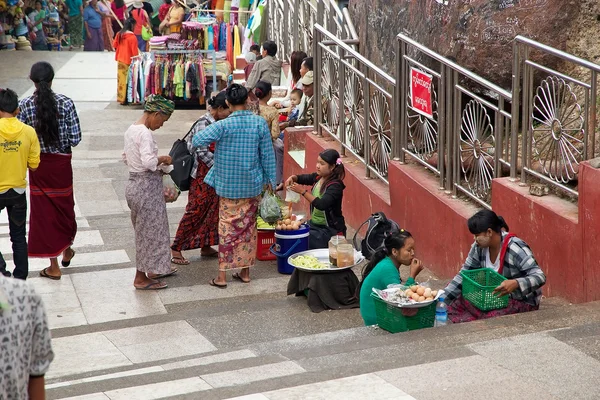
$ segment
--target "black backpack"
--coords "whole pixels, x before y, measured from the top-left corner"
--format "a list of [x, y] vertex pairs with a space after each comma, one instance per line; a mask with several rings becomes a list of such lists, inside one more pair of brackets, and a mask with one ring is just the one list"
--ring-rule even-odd
[[[357, 229], [353, 239], [354, 248], [360, 249], [363, 255], [366, 259], [370, 259], [374, 252], [378, 249], [383, 246], [386, 237], [392, 234], [400, 231], [399, 225], [394, 221], [386, 217], [384, 213], [378, 212], [373, 214]], [[357, 237], [358, 233], [365, 224], [368, 224], [365, 237], [361, 242], [359, 247], [357, 243]]]
[[195, 123], [184, 137], [175, 141], [169, 153], [172, 159], [172, 164], [174, 168], [170, 173], [171, 178], [181, 191], [185, 191], [189, 190], [191, 181], [191, 173], [193, 168], [195, 155], [189, 152], [186, 139], [194, 130], [196, 123]]

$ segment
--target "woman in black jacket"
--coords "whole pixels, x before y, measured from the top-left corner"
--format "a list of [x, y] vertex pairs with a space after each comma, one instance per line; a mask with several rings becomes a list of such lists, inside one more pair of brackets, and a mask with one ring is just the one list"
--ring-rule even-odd
[[[346, 226], [342, 211], [342, 204], [344, 185], [345, 170], [338, 152], [333, 149], [328, 149], [319, 154], [316, 167], [317, 172], [312, 174], [294, 175], [288, 178], [285, 185], [295, 192], [301, 195], [311, 203], [310, 236], [309, 249], [328, 248], [328, 243], [332, 236], [340, 234], [346, 236]], [[309, 191], [303, 186], [313, 186]]]

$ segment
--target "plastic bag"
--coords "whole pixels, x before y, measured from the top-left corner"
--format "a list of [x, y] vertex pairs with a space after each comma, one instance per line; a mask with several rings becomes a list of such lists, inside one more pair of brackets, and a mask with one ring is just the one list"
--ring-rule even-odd
[[267, 191], [264, 195], [262, 200], [261, 200], [259, 209], [260, 213], [260, 217], [266, 222], [270, 224], [274, 224], [275, 223], [282, 218], [282, 213], [278, 198], [273, 192]]
[[285, 202], [292, 203], [297, 203], [299, 202], [301, 197], [300, 194], [295, 192], [288, 188], [286, 191], [286, 195]]
[[163, 181], [163, 193], [165, 202], [170, 203], [176, 201], [180, 194], [180, 190], [174, 182], [169, 174], [165, 174], [162, 179]]

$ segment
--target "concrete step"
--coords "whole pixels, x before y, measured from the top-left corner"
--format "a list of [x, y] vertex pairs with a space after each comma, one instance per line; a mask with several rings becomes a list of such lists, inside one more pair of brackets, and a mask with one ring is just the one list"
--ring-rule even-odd
[[236, 67], [239, 69], [243, 70], [248, 64], [246, 60], [244, 55], [239, 55], [236, 59]]

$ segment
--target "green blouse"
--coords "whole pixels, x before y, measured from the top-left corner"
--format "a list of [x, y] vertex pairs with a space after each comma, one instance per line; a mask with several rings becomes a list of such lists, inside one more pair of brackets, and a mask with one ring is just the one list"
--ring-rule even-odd
[[[386, 257], [376, 265], [374, 269], [369, 274], [362, 284], [360, 292], [360, 312], [366, 326], [378, 324], [373, 300], [370, 296], [372, 292], [372, 287], [380, 290], [387, 289], [388, 285], [393, 284], [398, 284], [402, 283], [399, 272], [391, 259]], [[405, 283], [407, 285], [412, 285], [416, 282], [410, 276]]]

